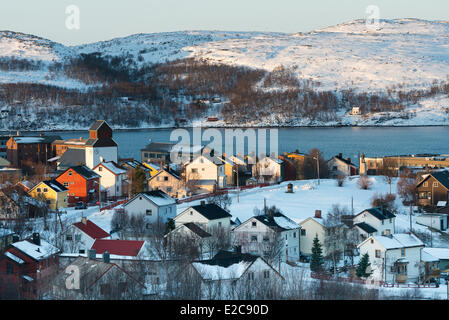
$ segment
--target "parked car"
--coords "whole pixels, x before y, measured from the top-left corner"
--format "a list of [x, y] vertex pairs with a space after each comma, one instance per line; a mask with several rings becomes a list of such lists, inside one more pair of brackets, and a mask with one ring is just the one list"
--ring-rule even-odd
[[75, 206], [75, 210], [87, 209], [87, 205], [83, 202], [77, 202]]

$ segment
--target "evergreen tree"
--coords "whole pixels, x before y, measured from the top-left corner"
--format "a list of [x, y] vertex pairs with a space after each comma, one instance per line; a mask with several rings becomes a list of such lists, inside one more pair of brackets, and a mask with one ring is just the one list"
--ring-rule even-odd
[[166, 234], [170, 232], [175, 229], [175, 223], [173, 219], [169, 219], [166, 224]]
[[311, 260], [310, 264], [310, 268], [312, 272], [317, 272], [321, 271], [323, 263], [322, 248], [322, 246], [318, 238], [317, 234], [313, 241], [313, 245], [311, 250], [312, 252]]
[[368, 253], [365, 253], [360, 260], [359, 264], [357, 268], [356, 273], [357, 277], [361, 278], [365, 278], [369, 276], [370, 276], [371, 273], [369, 273], [366, 271], [369, 266], [370, 266], [369, 257]]
[[146, 190], [146, 177], [145, 173], [141, 168], [137, 167], [135, 170], [134, 175], [134, 193], [136, 194], [142, 192]]

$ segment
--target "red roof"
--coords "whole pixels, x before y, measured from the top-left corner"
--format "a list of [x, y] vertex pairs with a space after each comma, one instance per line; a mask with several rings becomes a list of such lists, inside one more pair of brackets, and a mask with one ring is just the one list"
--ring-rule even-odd
[[103, 254], [107, 250], [111, 254], [115, 255], [128, 256], [137, 256], [141, 249], [145, 241], [127, 240], [117, 240], [97, 239], [94, 243], [91, 249], [95, 249], [97, 254]]
[[83, 222], [74, 223], [74, 225], [89, 236], [94, 239], [99, 239], [111, 236], [106, 232], [90, 220], [87, 220], [85, 225]]

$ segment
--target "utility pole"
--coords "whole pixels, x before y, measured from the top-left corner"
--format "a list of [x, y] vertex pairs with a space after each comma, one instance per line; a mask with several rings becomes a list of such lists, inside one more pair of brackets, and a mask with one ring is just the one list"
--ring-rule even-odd
[[412, 226], [412, 205], [410, 202], [410, 233], [414, 232], [413, 231]]
[[318, 157], [313, 157], [313, 160], [314, 158], [317, 162], [317, 167], [318, 181], [318, 185], [320, 185], [320, 178], [319, 163], [319, 157], [317, 156]]

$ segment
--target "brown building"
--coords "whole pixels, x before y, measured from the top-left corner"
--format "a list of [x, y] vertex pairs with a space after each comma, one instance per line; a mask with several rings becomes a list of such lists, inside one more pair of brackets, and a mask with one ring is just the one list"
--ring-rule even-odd
[[360, 175], [380, 175], [387, 170], [391, 172], [397, 172], [405, 168], [420, 170], [427, 169], [431, 170], [449, 167], [449, 155], [425, 154], [390, 156], [369, 158], [362, 154], [360, 161]]
[[81, 137], [77, 139], [59, 140], [55, 140], [52, 144], [52, 146], [55, 152], [55, 156], [59, 157], [63, 155], [69, 148], [72, 149], [85, 149], [87, 140]]
[[52, 143], [57, 140], [62, 138], [59, 136], [45, 136], [41, 134], [40, 136], [14, 136], [10, 137], [6, 144], [7, 146], [7, 160], [15, 167], [21, 168], [26, 161], [30, 161], [37, 163], [47, 163], [47, 160], [55, 156], [54, 150], [52, 148]]
[[449, 171], [439, 171], [424, 175], [422, 180], [418, 183], [416, 187], [418, 198], [418, 204], [422, 206], [436, 206], [439, 201], [449, 201]]

